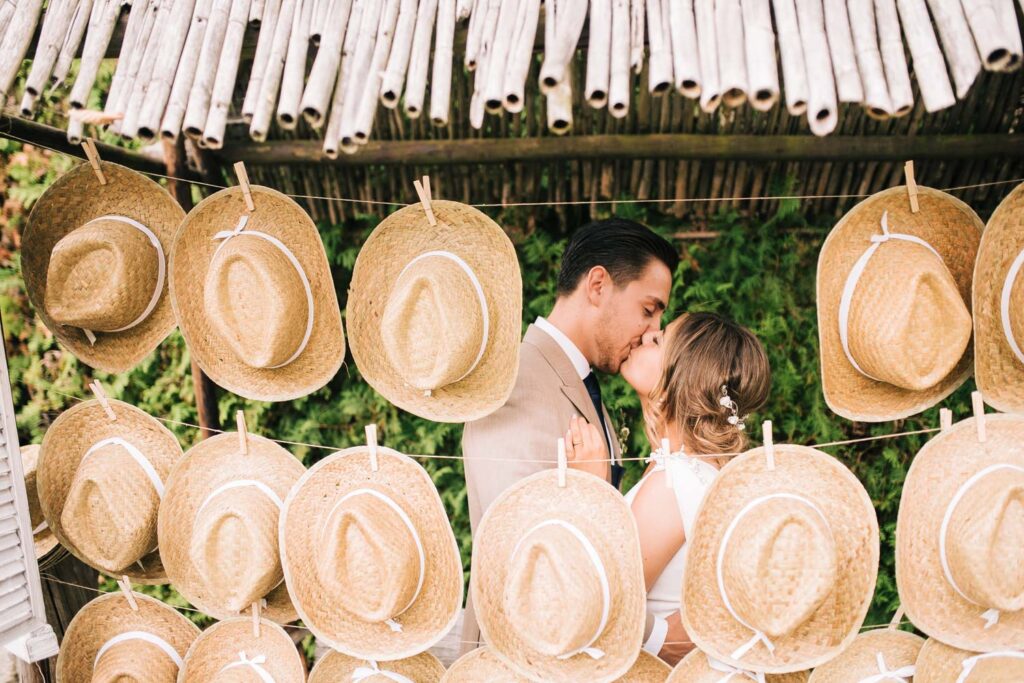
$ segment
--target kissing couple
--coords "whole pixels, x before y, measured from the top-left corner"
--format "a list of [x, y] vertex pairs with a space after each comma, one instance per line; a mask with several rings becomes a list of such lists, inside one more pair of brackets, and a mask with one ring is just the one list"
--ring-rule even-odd
[[[693, 647], [683, 627], [679, 611], [685, 547], [700, 502], [727, 456], [745, 450], [744, 417], [765, 405], [770, 387], [770, 369], [764, 347], [748, 329], [714, 313], [684, 313], [661, 328], [680, 256], [667, 240], [637, 222], [615, 218], [591, 223], [575, 231], [566, 248], [558, 277], [556, 301], [550, 313], [530, 325], [522, 342], [516, 385], [504, 406], [486, 417], [466, 424], [462, 444], [471, 523], [474, 534], [488, 506], [513, 482], [557, 465], [554, 443], [564, 436], [569, 467], [589, 472], [620, 488], [623, 469], [617, 431], [603, 403], [596, 372], [621, 375], [637, 393], [643, 410], [644, 430], [652, 452], [642, 478], [625, 493], [638, 526], [647, 595], [647, 618], [643, 648], [674, 666]], [[462, 634], [464, 652], [480, 644], [479, 627], [469, 601]], [[670, 443], [670, 454], [660, 450], [664, 438]]]

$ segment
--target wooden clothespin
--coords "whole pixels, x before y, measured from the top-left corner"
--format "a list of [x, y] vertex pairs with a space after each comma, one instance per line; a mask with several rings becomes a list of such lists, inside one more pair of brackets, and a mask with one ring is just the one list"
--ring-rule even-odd
[[130, 606], [133, 611], [138, 611], [138, 606], [131, 585], [130, 581], [127, 575], [123, 575], [121, 579], [117, 580], [117, 584], [125, 596]]
[[248, 211], [252, 212], [255, 208], [248, 175], [243, 161], [239, 161], [233, 165], [246, 205]]
[[112, 421], [116, 421], [117, 417], [109, 403], [108, 398], [106, 394], [98, 380], [94, 380], [89, 386], [95, 397], [100, 403], [108, 418]]
[[940, 419], [940, 429], [944, 432], [952, 427], [952, 411], [947, 408], [941, 408], [939, 413]]
[[558, 486], [563, 489], [566, 485], [567, 458], [564, 438], [560, 437], [557, 441], [557, 458], [558, 480]]
[[367, 445], [369, 453], [371, 468], [374, 472], [378, 471], [379, 467], [378, 459], [377, 425], [374, 423], [366, 425], [365, 430]]
[[897, 609], [889, 624], [889, 630], [897, 630], [901, 623], [905, 614], [904, 608], [901, 603]]
[[976, 422], [978, 439], [979, 443], [983, 443], [987, 440], [986, 431], [984, 405], [980, 391], [974, 391], [971, 395], [973, 411]]
[[434, 226], [438, 223], [432, 209], [431, 198], [429, 186], [429, 176], [423, 176], [422, 182], [418, 180], [414, 181], [414, 186], [421, 203], [424, 208], [429, 225]]
[[253, 637], [259, 639], [261, 634], [260, 623], [262, 602], [262, 598], [253, 602], [251, 609], [252, 615]]
[[242, 455], [248, 455], [248, 447], [247, 440], [248, 436], [244, 413], [244, 410], [236, 410], [236, 420], [240, 451]]
[[100, 167], [100, 157], [93, 138], [85, 138], [81, 144], [86, 156], [96, 175], [101, 185], [105, 185], [107, 181]]
[[663, 456], [665, 459], [664, 479], [666, 488], [672, 489], [672, 481], [668, 466], [668, 460], [671, 450], [670, 442], [668, 438], [663, 438], [661, 441], [661, 448]]
[[918, 187], [915, 180], [914, 169], [914, 162], [911, 160], [905, 162], [904, 168], [906, 184], [912, 213], [916, 213], [919, 211], [918, 194]]
[[762, 425], [763, 431], [763, 439], [767, 462], [767, 469], [772, 472], [775, 468], [775, 456], [773, 438], [772, 424], [771, 420], [765, 420]]

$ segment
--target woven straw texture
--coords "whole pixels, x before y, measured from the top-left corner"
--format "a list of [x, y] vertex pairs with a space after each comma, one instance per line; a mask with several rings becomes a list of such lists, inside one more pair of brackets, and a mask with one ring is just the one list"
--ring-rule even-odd
[[266, 494], [251, 486], [232, 488], [213, 496], [199, 515], [199, 508], [215, 490], [232, 481], [255, 480], [269, 487], [282, 501], [305, 470], [301, 462], [273, 441], [250, 433], [247, 437], [247, 454], [241, 454], [238, 433], [230, 432], [207, 438], [191, 448], [171, 473], [160, 509], [159, 536], [166, 549], [162, 553], [168, 575], [178, 591], [200, 610], [218, 619], [228, 619], [248, 610], [255, 596], [248, 594], [257, 586], [263, 586], [267, 603], [262, 612], [263, 617], [278, 623], [289, 623], [297, 618], [281, 573], [277, 556], [278, 508]]
[[[774, 470], [769, 470], [764, 448], [753, 449], [726, 464], [708, 490], [695, 519], [694, 532], [686, 545], [686, 569], [682, 590], [682, 618], [685, 629], [695, 644], [710, 656], [739, 668], [774, 673], [799, 672], [828, 661], [848, 646], [862, 624], [874, 592], [879, 556], [879, 533], [872, 501], [855, 475], [835, 458], [816, 449], [791, 445], [775, 445]], [[758, 497], [779, 493], [796, 494], [812, 501], [824, 515], [835, 548], [834, 572], [824, 584], [819, 578], [820, 567], [813, 564], [818, 536], [783, 516], [788, 508], [795, 513], [810, 510], [806, 505], [786, 502], [782, 507], [765, 504], [753, 508], [736, 528], [727, 549], [742, 548], [745, 531], [774, 528], [772, 523], [784, 523], [762, 552], [771, 553], [748, 567], [730, 565], [727, 552], [723, 573], [730, 598], [735, 608], [763, 615], [793, 617], [789, 610], [807, 599], [805, 591], [817, 586], [818, 608], [789, 620], [783, 635], [771, 638], [775, 647], [773, 655], [760, 641], [738, 661], [730, 655], [755, 634], [729, 614], [718, 588], [716, 564], [724, 533], [738, 513]], [[737, 583], [736, 574], [748, 584]]]
[[[36, 472], [40, 448], [38, 444], [24, 446], [20, 449], [30, 514], [30, 523], [33, 530], [37, 529], [45, 521], [39, 501], [36, 482]], [[35, 553], [37, 560], [42, 558], [60, 544], [55, 536], [48, 526], [37, 533], [33, 536]]]
[[[138, 325], [122, 332], [97, 334], [96, 344], [91, 344], [81, 329], [57, 324], [46, 311], [47, 279], [51, 253], [59, 240], [91, 220], [106, 215], [121, 215], [138, 221], [154, 232], [163, 246], [165, 257], [169, 253], [174, 234], [186, 214], [168, 192], [152, 180], [123, 166], [100, 161], [107, 183], [102, 186], [89, 163], [80, 164], [56, 180], [36, 202], [29, 217], [22, 241], [22, 270], [28, 295], [42, 321], [64, 346], [83, 362], [97, 369], [113, 373], [126, 373], [159, 345], [177, 325], [166, 289], [152, 313]], [[141, 284], [128, 282], [124, 286], [132, 291]], [[147, 285], [146, 298], [152, 294]], [[121, 264], [127, 270], [133, 264]]]
[[[392, 214], [377, 227], [361, 249], [354, 268], [347, 309], [350, 342], [354, 359], [365, 380], [391, 403], [414, 414], [439, 422], [464, 422], [481, 418], [503, 405], [513, 388], [517, 372], [522, 310], [522, 281], [515, 249], [501, 228], [483, 213], [467, 205], [449, 201], [433, 201], [432, 206], [438, 224], [430, 227], [421, 204], [408, 206]], [[467, 263], [481, 283], [489, 313], [488, 345], [477, 367], [462, 380], [434, 390], [430, 396], [406, 383], [388, 359], [388, 353], [400, 353], [400, 349], [385, 349], [381, 321], [400, 273], [419, 254], [437, 250], [451, 251]], [[462, 325], [465, 318], [481, 309], [475, 295], [461, 290], [463, 295], [447, 295], [436, 302], [454, 319], [446, 325]], [[436, 336], [424, 337], [410, 353], [443, 354], [446, 330], [440, 328]]]
[[[204, 199], [189, 212], [176, 236], [171, 252], [170, 289], [174, 311], [193, 359], [215, 383], [239, 395], [253, 400], [282, 401], [305, 396], [326, 384], [337, 372], [345, 357], [345, 343], [339, 306], [327, 257], [315, 225], [301, 207], [288, 197], [270, 188], [251, 186], [255, 209], [250, 215], [245, 231], [259, 231], [277, 238], [295, 255], [310, 283], [313, 299], [314, 321], [310, 339], [299, 357], [280, 368], [254, 367], [238, 356], [220, 332], [233, 316], [237, 316], [237, 327], [258, 326], [267, 338], [273, 335], [300, 340], [308, 320], [304, 289], [297, 300], [282, 300], [274, 283], [296, 277], [296, 271], [283, 253], [273, 247], [268, 261], [237, 267], [229, 273], [231, 297], [222, 293], [214, 321], [208, 313], [206, 283], [213, 254], [222, 241], [213, 239], [217, 232], [233, 230], [246, 209], [242, 191], [236, 187], [222, 190]], [[262, 249], [268, 246], [263, 239], [234, 237], [230, 249]], [[261, 315], [263, 322], [251, 318]]]
[[[976, 382], [986, 403], [1003, 412], [1024, 412], [1024, 364], [1013, 353], [1003, 329], [1000, 306], [1003, 287], [1011, 264], [1024, 249], [1024, 183], [1016, 188], [1002, 201], [990, 218], [982, 238], [975, 267], [973, 295]], [[1011, 329], [1019, 347], [1024, 348], [1024, 270], [1012, 285], [1010, 301]]]
[[623, 683], [665, 683], [672, 670], [670, 666], [659, 658], [645, 651], [641, 650], [633, 665], [625, 675], [617, 680]]
[[[314, 464], [291, 489], [280, 520], [281, 557], [289, 592], [305, 625], [325, 644], [349, 656], [388, 662], [413, 656], [436, 644], [453, 627], [463, 600], [463, 573], [458, 547], [442, 502], [428, 474], [417, 462], [389, 448], [377, 448], [378, 470], [373, 472], [366, 446], [342, 450]], [[389, 568], [379, 566], [379, 552], [395, 543], [398, 536], [388, 527], [348, 527], [343, 538], [325, 539], [324, 528], [337, 501], [355, 489], [372, 489], [392, 499], [408, 516], [422, 543], [426, 565], [422, 587], [415, 601], [395, 618], [402, 630], [395, 632], [382, 620], [366, 621], [344, 607], [321, 577], [321, 572], [337, 573], [342, 568], [360, 587], [365, 587], [368, 597], [386, 604], [393, 596], [384, 589], [392, 577], [384, 572]], [[356, 537], [361, 541], [347, 557], [345, 543]]]
[[[182, 458], [182, 450], [175, 436], [153, 417], [126, 403], [109, 399], [109, 405], [118, 419], [111, 421], [97, 400], [81, 402], [63, 412], [48, 429], [41, 444], [36, 480], [40, 506], [49, 527], [63, 546], [90, 566], [118, 577], [125, 573], [136, 583], [161, 584], [167, 580], [158, 550], [151, 550], [157, 543], [158, 493], [140, 466], [119, 445], [96, 450], [84, 464], [83, 457], [90, 447], [104, 439], [118, 437], [134, 445], [146, 458], [165, 484], [174, 464]], [[116, 567], [126, 557], [134, 558]]]
[[[308, 683], [335, 683], [354, 680], [354, 672], [358, 669], [372, 668], [373, 661], [355, 658], [336, 651], [330, 651], [318, 660], [310, 674]], [[443, 664], [432, 654], [425, 652], [408, 658], [377, 664], [381, 670], [398, 674], [418, 683], [439, 683], [443, 678], [445, 671]], [[389, 683], [390, 679], [382, 675], [374, 675], [358, 679], [363, 683]], [[478, 678], [474, 680], [480, 681], [485, 679]]]
[[154, 645], [139, 640], [125, 641], [110, 648], [99, 661], [102, 671], [94, 672], [94, 664], [98, 650], [109, 640], [119, 634], [131, 631], [144, 631], [167, 641], [183, 659], [189, 647], [200, 634], [199, 628], [173, 608], [155, 599], [139, 593], [133, 593], [138, 610], [132, 609], [125, 595], [119, 592], [100, 596], [83, 607], [74, 617], [65, 631], [56, 663], [56, 683], [74, 683], [109, 682], [125, 680], [146, 681], [150, 683], [175, 683], [178, 675], [177, 667], [168, 656]]
[[[990, 414], [985, 416], [986, 441], [979, 444], [976, 418], [961, 421], [928, 442], [915, 457], [906, 478], [901, 499], [896, 532], [896, 578], [901, 602], [913, 624], [927, 635], [964, 650], [983, 651], [1024, 646], [1024, 610], [1000, 612], [997, 622], [987, 628], [981, 615], [988, 607], [966, 601], [947, 581], [941, 565], [939, 546], [940, 531], [946, 511], [957, 490], [973, 475], [990, 466], [1002, 464], [1024, 467], [1024, 416]], [[964, 496], [951, 518], [946, 540], [950, 569], [959, 586], [976, 595], [985, 589], [1019, 605], [1024, 591], [1024, 475], [1009, 470], [981, 478], [973, 492]]]
[[223, 670], [234, 662], [241, 662], [240, 653], [244, 653], [247, 659], [266, 658], [259, 666], [271, 676], [275, 683], [304, 683], [306, 679], [306, 667], [304, 658], [288, 634], [279, 625], [261, 618], [258, 638], [253, 632], [253, 621], [251, 617], [241, 617], [218, 622], [206, 629], [190, 646], [184, 660], [184, 665], [178, 677], [178, 683], [247, 683], [261, 681], [260, 676], [249, 666], [237, 666]]
[[[970, 310], [972, 273], [983, 224], [970, 207], [950, 195], [919, 185], [919, 212], [911, 213], [906, 188], [902, 186], [880, 192], [859, 203], [840, 220], [826, 240], [819, 256], [817, 276], [817, 301], [823, 389], [826, 402], [835, 413], [852, 420], [875, 422], [902, 418], [921, 412], [949, 395], [970, 376], [973, 364], [973, 352], [969, 346], [953, 370], [943, 379], [927, 389], [917, 391], [870, 379], [861, 374], [850, 364], [841, 346], [838, 317], [841, 296], [848, 276], [854, 265], [871, 244], [870, 237], [881, 234], [880, 219], [887, 212], [890, 231], [918, 236], [926, 241], [942, 256], [944, 264], [958, 285], [964, 304]], [[928, 255], [924, 248], [904, 242], [898, 247], [891, 241], [878, 250], [858, 284], [858, 292], [870, 287], [869, 279], [880, 278], [884, 284], [878, 295], [906, 287], [907, 272], [901, 259], [879, 257], [908, 246]], [[918, 336], [902, 339], [900, 345], [910, 345], [916, 357], [925, 359], [944, 350], [933, 348], [930, 339]], [[904, 324], [903, 320], [876, 320], [875, 325], [892, 327]], [[851, 314], [850, 345], [857, 335]], [[884, 355], [885, 348], [874, 350]]]
[[861, 633], [846, 650], [836, 658], [816, 668], [810, 676], [809, 683], [860, 683], [865, 679], [882, 673], [879, 669], [876, 655], [881, 654], [888, 671], [894, 671], [904, 667], [914, 665], [925, 640], [919, 636], [905, 631], [887, 628]]
[[441, 683], [478, 683], [482, 681], [489, 683], [528, 683], [530, 679], [517, 675], [515, 671], [498, 658], [490, 647], [484, 646], [472, 650], [462, 656], [452, 664], [441, 679]]
[[[699, 650], [695, 649], [682, 659], [672, 671], [666, 683], [722, 683], [727, 680], [731, 683], [744, 683], [746, 679], [741, 675], [726, 679], [728, 673], [712, 669], [705, 654]], [[804, 671], [784, 674], [770, 674], [765, 677], [766, 683], [805, 683], [808, 679], [809, 672]]]
[[[961, 650], [947, 645], [930, 637], [924, 644], [917, 659], [914, 683], [957, 683], [963, 669], [963, 661], [980, 653]], [[971, 672], [962, 683], [1019, 683], [1024, 680], [1024, 658], [1014, 657], [993, 657], [977, 661]]]
[[[597, 477], [572, 470], [566, 471], [566, 488], [558, 487], [558, 472], [552, 469], [537, 473], [516, 483], [504, 491], [487, 510], [475, 534], [472, 561], [471, 586], [473, 602], [484, 639], [491, 645], [496, 655], [522, 675], [536, 681], [612, 681], [627, 673], [641, 648], [645, 619], [645, 590], [636, 524], [628, 505], [617, 491]], [[547, 520], [562, 520], [578, 528], [594, 546], [607, 573], [611, 602], [607, 626], [592, 645], [606, 654], [596, 660], [583, 653], [564, 660], [538, 652], [518, 633], [506, 608], [505, 596], [509, 586], [512, 553], [521, 538], [536, 525]], [[550, 599], [549, 608], [552, 614], [578, 614], [581, 606], [557, 603], [560, 586], [536, 586], [533, 590], [543, 590]], [[582, 576], [590, 568], [583, 564], [578, 567], [558, 567], [553, 570]]]

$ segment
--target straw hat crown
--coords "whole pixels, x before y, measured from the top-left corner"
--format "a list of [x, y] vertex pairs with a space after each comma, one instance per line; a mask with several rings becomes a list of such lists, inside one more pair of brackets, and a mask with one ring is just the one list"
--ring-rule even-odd
[[178, 679], [179, 683], [264, 683], [269, 680], [278, 683], [302, 683], [306, 680], [305, 661], [289, 635], [276, 623], [260, 618], [254, 632], [254, 619], [248, 616], [220, 621], [206, 629], [189, 647]]
[[915, 683], [1018, 683], [1024, 679], [1024, 649], [1006, 649], [982, 653], [959, 649], [945, 644], [931, 637], [924, 643], [916, 660], [916, 671], [913, 679]]

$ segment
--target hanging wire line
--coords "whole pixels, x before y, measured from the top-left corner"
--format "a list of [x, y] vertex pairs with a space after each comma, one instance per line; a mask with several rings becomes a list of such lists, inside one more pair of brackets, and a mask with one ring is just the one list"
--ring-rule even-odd
[[[862, 199], [872, 195], [861, 193], [859, 194], [827, 194], [771, 195], [728, 197], [621, 199], [481, 203], [469, 205], [479, 208], [592, 205], [683, 203], [714, 203], [738, 201], [742, 202], [780, 200], [839, 199]], [[409, 205], [402, 202], [394, 202], [365, 199], [282, 193], [292, 198], [403, 207]], [[151, 172], [141, 171], [145, 175], [218, 189], [224, 189], [232, 186], [223, 185]], [[936, 189], [947, 192], [1006, 184], [1018, 184], [1024, 182], [1024, 178], [1011, 179]], [[0, 131], [0, 135], [8, 138], [62, 155], [74, 158], [78, 157], [63, 151], [21, 138], [5, 131]]]

